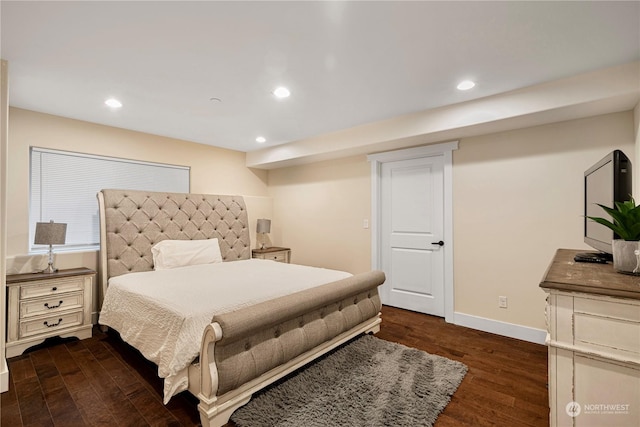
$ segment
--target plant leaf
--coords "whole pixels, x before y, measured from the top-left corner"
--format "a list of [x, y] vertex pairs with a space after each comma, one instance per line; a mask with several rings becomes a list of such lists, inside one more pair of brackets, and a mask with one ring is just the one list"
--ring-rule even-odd
[[621, 239], [631, 241], [640, 241], [640, 206], [636, 206], [635, 201], [632, 197], [630, 200], [615, 203], [615, 210], [604, 205], [598, 204], [605, 212], [611, 216], [612, 221], [604, 218], [586, 216], [590, 219], [614, 231]]

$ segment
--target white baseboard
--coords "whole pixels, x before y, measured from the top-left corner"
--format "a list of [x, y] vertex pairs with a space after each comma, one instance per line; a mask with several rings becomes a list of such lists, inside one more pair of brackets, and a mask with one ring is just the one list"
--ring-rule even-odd
[[461, 313], [455, 311], [454, 318], [454, 324], [504, 336], [544, 345], [546, 337], [547, 331], [515, 324], [495, 320]]
[[9, 374], [8, 367], [6, 361], [6, 360], [3, 356], [0, 361], [0, 393], [3, 393], [9, 390]]

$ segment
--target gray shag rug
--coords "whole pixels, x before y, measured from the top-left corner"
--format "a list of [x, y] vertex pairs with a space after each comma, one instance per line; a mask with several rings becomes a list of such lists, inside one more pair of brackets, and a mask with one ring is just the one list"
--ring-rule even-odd
[[432, 426], [438, 416], [446, 406], [467, 372], [467, 367], [462, 363], [377, 338], [368, 334], [348, 343], [308, 366], [253, 396], [249, 403], [235, 411], [230, 419], [240, 427], [276, 426], [280, 427], [343, 426]]

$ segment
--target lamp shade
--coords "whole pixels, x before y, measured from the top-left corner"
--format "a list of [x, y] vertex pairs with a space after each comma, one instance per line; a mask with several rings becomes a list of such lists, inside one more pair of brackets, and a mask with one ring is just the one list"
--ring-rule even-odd
[[66, 233], [67, 223], [54, 223], [52, 219], [50, 222], [40, 222], [36, 223], [36, 226], [34, 242], [35, 244], [54, 245], [58, 245], [65, 244], [66, 238]]
[[263, 234], [270, 233], [270, 230], [271, 220], [267, 219], [258, 219], [257, 222], [257, 233]]

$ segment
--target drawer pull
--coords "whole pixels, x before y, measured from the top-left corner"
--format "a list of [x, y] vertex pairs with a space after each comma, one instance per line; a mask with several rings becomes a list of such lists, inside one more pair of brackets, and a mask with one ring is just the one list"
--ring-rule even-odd
[[52, 287], [52, 291], [57, 291], [57, 287], [53, 286], [55, 287]]
[[58, 304], [56, 305], [51, 305], [51, 307], [48, 303], [44, 303], [44, 306], [48, 309], [54, 309], [59, 307], [63, 304], [63, 300], [60, 300]]
[[61, 323], [63, 319], [61, 318], [60, 317], [57, 323], [55, 323], [49, 324], [48, 321], [44, 321], [44, 325], [48, 327], [53, 327], [57, 326]]

